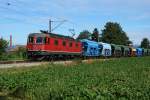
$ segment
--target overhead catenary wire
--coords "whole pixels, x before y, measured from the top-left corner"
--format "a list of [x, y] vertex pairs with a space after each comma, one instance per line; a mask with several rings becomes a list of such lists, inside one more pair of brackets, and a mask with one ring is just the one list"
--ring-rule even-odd
[[[29, 13], [26, 12], [27, 13], [20, 11], [22, 8], [20, 8], [18, 5], [15, 5], [14, 1], [13, 3], [12, 2], [5, 2], [3, 3], [3, 6], [1, 2], [0, 8], [1, 10], [4, 10], [9, 12], [14, 13], [18, 15], [25, 16], [25, 17], [28, 17], [27, 15], [29, 15]], [[30, 14], [32, 13], [32, 14], [35, 13], [32, 11], [32, 12], [30, 11], [31, 12]], [[6, 3], [10, 5], [6, 5]], [[26, 7], [26, 8], [29, 8], [29, 7]], [[16, 1], [16, 0], [15, 0]], [[28, 10], [29, 11], [29, 10]]]
[[[24, 13], [19, 11], [19, 10], [15, 10], [14, 8], [12, 10], [11, 7], [13, 7], [12, 5], [8, 7], [7, 6], [2, 6], [2, 5], [0, 5], [0, 9], [1, 11], [6, 12], [6, 11], [13, 13], [16, 15], [16, 14], [20, 16], [24, 16], [25, 18], [22, 18], [22, 17], [14, 18], [12, 17], [13, 14], [11, 16], [4, 16], [4, 14], [2, 14], [2, 16], [0, 17], [0, 19], [6, 19], [6, 20], [11, 20], [16, 22], [20, 22], [25, 24], [36, 25], [36, 26], [41, 26], [41, 25], [38, 25], [25, 20], [26, 18], [29, 18], [29, 16], [27, 16], [27, 14]], [[2, 12], [0, 12], [1, 14]], [[8, 14], [9, 15], [9, 14]], [[21, 18], [21, 19], [20, 19]], [[42, 26], [43, 26], [43, 25]]]
[[[53, 31], [59, 27], [67, 21], [68, 20], [62, 20], [64, 21], [60, 21], [61, 22], [50, 31]], [[56, 22], [56, 21], [52, 21], [55, 22]], [[58, 22], [58, 21], [57, 21], [57, 22]]]
[[[68, 30], [69, 32], [70, 34], [71, 32], [71, 37], [74, 37], [76, 35], [75, 32], [75, 28], [74, 27], [75, 23], [71, 21], [67, 20], [64, 20], [60, 21], [62, 20], [56, 21], [49, 20], [51, 21], [48, 22], [61, 22], [52, 29], [50, 28], [52, 28], [51, 24], [53, 23], [49, 23], [50, 25], [49, 24], [50, 29], [49, 27], [49, 33], [50, 33], [55, 30], [59, 28], [60, 27], [64, 27], [61, 29], [65, 29], [64, 28]], [[63, 26], [61, 25], [65, 23], [72, 24], [74, 26], [72, 28], [68, 28], [68, 25], [67, 28], [64, 24]], [[69, 33], [68, 36], [70, 36]], [[70, 24], [69, 26], [71, 26]], [[67, 33], [68, 33], [68, 32], [67, 31]]]

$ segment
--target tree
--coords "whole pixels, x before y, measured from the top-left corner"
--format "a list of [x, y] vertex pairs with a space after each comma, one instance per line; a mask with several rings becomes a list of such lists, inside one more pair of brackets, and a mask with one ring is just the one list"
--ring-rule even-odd
[[85, 31], [80, 32], [79, 37], [78, 35], [77, 40], [86, 39], [90, 39], [91, 37], [91, 33], [87, 30], [83, 30]]
[[0, 40], [0, 55], [2, 55], [5, 51], [8, 46], [8, 42], [2, 38]]
[[95, 28], [92, 35], [92, 40], [98, 42], [99, 40], [99, 32], [97, 28]]
[[131, 42], [126, 34], [127, 33], [123, 31], [121, 26], [119, 25], [121, 24], [119, 24], [115, 22], [116, 23], [112, 22], [107, 22], [106, 25], [105, 25], [103, 30], [102, 31], [102, 41], [107, 43], [111, 43], [121, 45], [128, 45], [130, 42], [131, 44]]
[[146, 38], [144, 38], [141, 42], [141, 47], [144, 48], [150, 48], [150, 41]]

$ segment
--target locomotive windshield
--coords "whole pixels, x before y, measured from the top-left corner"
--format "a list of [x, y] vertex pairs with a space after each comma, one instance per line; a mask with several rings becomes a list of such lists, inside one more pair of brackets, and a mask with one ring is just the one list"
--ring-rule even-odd
[[36, 42], [37, 43], [43, 43], [43, 38], [41, 37], [37, 37]]

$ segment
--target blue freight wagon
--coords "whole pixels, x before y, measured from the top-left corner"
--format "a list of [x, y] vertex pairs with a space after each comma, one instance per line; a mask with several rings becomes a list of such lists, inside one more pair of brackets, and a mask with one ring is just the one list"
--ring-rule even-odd
[[141, 48], [137, 48], [136, 51], [136, 55], [138, 56], [142, 56], [143, 54], [143, 49]]
[[83, 39], [82, 41], [81, 39], [83, 51], [82, 49], [82, 55], [85, 57], [96, 57], [100, 56], [101, 52], [100, 52], [102, 48], [103, 47], [96, 42], [85, 39]]
[[101, 56], [106, 57], [110, 57], [112, 55], [111, 50], [111, 45], [106, 43], [100, 42], [99, 43], [101, 46], [102, 44], [101, 55]]

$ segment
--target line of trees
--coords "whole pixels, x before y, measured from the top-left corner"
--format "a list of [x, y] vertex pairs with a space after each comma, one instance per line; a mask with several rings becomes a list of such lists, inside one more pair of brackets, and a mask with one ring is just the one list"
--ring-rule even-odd
[[[127, 45], [132, 44], [132, 41], [130, 41], [128, 36], [127, 35], [127, 34], [122, 28], [120, 24], [115, 22], [107, 22], [104, 27], [105, 28], [101, 30], [101, 33], [103, 34], [100, 34], [97, 28], [94, 29], [92, 33], [87, 30], [82, 31], [77, 38], [77, 40], [84, 39], [88, 39], [98, 42], [98, 41], [103, 42], [115, 44], [122, 45], [124, 45], [129, 46]], [[146, 38], [144, 38], [141, 43], [141, 46], [139, 47], [146, 48], [150, 48], [150, 41]]]
[[94, 29], [92, 33], [91, 33], [87, 30], [82, 31], [79, 35], [77, 39], [79, 40], [82, 39], [90, 39], [94, 41], [98, 41], [96, 42], [100, 41], [108, 43], [111, 43], [121, 45], [128, 45], [132, 43], [129, 39], [129, 38], [126, 33], [125, 30], [124, 32], [120, 24], [112, 22], [107, 22], [106, 25], [105, 24], [103, 31], [102, 29], [102, 34], [100, 34], [97, 28]]

